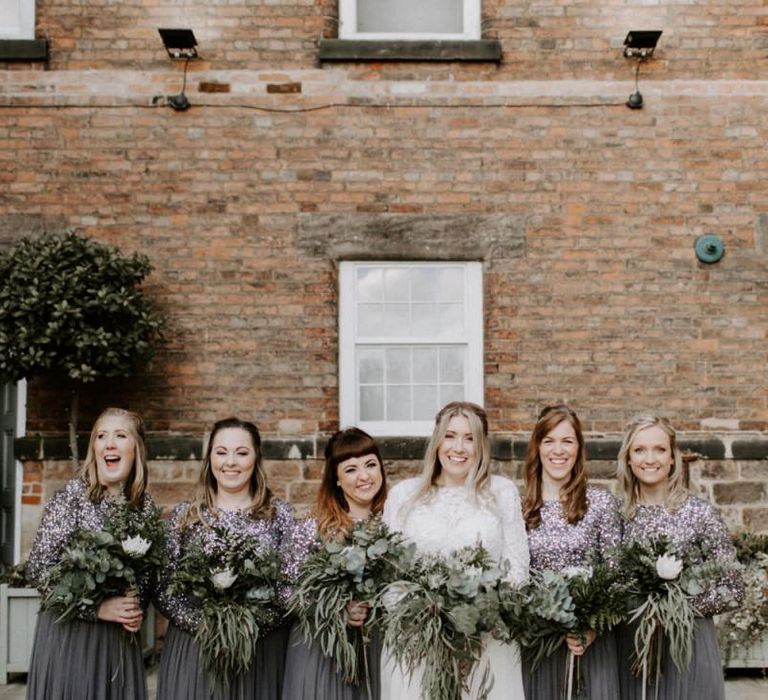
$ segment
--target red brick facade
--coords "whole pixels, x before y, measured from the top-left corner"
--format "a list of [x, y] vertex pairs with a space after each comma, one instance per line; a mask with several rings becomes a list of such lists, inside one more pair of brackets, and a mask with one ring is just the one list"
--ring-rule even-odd
[[[393, 216], [495, 217], [510, 237], [476, 249], [472, 258], [484, 260], [486, 401], [495, 434], [525, 433], [542, 404], [563, 399], [573, 403], [591, 432], [616, 436], [628, 416], [643, 408], [665, 413], [684, 431], [723, 437], [764, 435], [768, 425], [766, 254], [768, 250], [768, 8], [762, 0], [715, 0], [694, 3], [484, 1], [484, 37], [501, 41], [502, 63], [420, 62], [320, 63], [317, 41], [336, 36], [336, 1], [314, 0], [249, 3], [37, 0], [37, 35], [51, 42], [48, 64], [0, 64], [0, 240], [5, 245], [28, 232], [72, 228], [149, 256], [156, 268], [146, 287], [170, 317], [167, 338], [151, 368], [133, 380], [95, 387], [83, 401], [86, 424], [103, 404], [125, 404], [142, 412], [154, 433], [198, 435], [216, 418], [233, 413], [254, 419], [268, 436], [313, 439], [338, 427], [337, 262], [342, 256], [329, 229], [327, 255], [318, 239], [306, 240], [316, 216], [358, 217], [373, 229]], [[716, 480], [754, 484], [747, 495], [715, 488], [715, 499], [762, 509], [753, 522], [768, 530], [768, 472], [759, 457], [747, 463], [726, 462]], [[182, 86], [182, 64], [168, 60], [156, 31], [160, 26], [187, 26], [196, 31], [201, 59], [190, 63], [186, 91], [193, 108], [180, 114], [163, 103]], [[28, 434], [61, 433], [67, 394], [50, 382], [35, 380], [29, 385]], [[639, 70], [645, 109], [630, 111], [624, 103], [634, 88], [634, 62], [622, 56], [623, 38], [633, 29], [663, 29], [656, 55]], [[710, 266], [697, 262], [693, 243], [703, 232], [719, 235], [726, 245], [723, 261]], [[308, 499], [307, 474], [292, 463], [272, 476], [295, 501]], [[56, 480], [36, 462], [26, 462], [23, 500], [30, 504]], [[162, 463], [158, 487], [185, 482], [190, 464]], [[392, 258], [417, 257], [412, 243], [392, 247]], [[482, 239], [482, 223], [469, 224], [467, 240]], [[365, 245], [351, 254], [366, 258]]]

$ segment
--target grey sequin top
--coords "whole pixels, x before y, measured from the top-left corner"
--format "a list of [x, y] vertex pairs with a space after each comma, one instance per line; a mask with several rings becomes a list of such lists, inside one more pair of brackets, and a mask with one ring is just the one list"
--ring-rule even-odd
[[592, 565], [612, 560], [611, 553], [621, 543], [621, 521], [617, 499], [607, 491], [593, 487], [587, 487], [588, 509], [582, 519], [573, 524], [568, 523], [563, 512], [561, 501], [544, 501], [541, 510], [541, 522], [539, 526], [528, 531], [528, 537], [532, 569], [560, 571], [568, 567]]
[[[49, 570], [58, 562], [72, 535], [77, 529], [100, 530], [104, 527], [105, 518], [114, 503], [107, 497], [103, 498], [97, 503], [92, 502], [87, 495], [87, 487], [84, 481], [79, 477], [69, 481], [64, 487], [57, 492], [46, 506], [29, 555], [26, 567], [26, 576], [33, 585], [42, 591], [46, 584]], [[139, 583], [140, 598], [144, 610], [147, 606], [154, 582], [144, 578]], [[149, 513], [155, 508], [150, 495], [145, 493], [139, 510]], [[89, 612], [80, 614], [80, 618], [93, 621], [97, 619], [98, 606], [96, 606]]]
[[695, 598], [694, 604], [701, 615], [706, 617], [719, 614], [735, 603], [740, 603], [744, 594], [743, 580], [736, 560], [736, 555], [731, 537], [718, 511], [708, 502], [690, 495], [675, 513], [671, 513], [662, 505], [638, 505], [633, 519], [625, 521], [623, 541], [628, 544], [633, 542], [653, 540], [666, 536], [670, 541], [675, 552], [704, 560], [720, 561], [728, 570], [723, 577], [705, 592]]
[[[241, 536], [246, 533], [263, 544], [263, 551], [277, 551], [281, 561], [281, 569], [289, 583], [278, 584], [278, 597], [284, 604], [293, 588], [290, 582], [296, 581], [300, 564], [306, 555], [295, 546], [296, 528], [292, 506], [280, 499], [273, 499], [275, 510], [273, 517], [269, 520], [254, 518], [240, 510], [232, 511], [218, 509], [206, 514], [207, 518], [216, 519], [216, 524], [237, 532]], [[167, 523], [167, 565], [158, 582], [154, 602], [159, 611], [179, 628], [193, 635], [201, 620], [198, 600], [184, 594], [170, 595], [166, 589], [177, 567], [187, 542], [194, 538], [202, 539], [205, 544], [214, 537], [214, 532], [199, 521], [182, 530], [181, 523], [191, 503], [185, 502], [175, 506]]]

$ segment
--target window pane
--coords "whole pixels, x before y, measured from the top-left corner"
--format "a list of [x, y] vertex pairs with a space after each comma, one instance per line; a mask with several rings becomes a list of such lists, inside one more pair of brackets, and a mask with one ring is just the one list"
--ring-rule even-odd
[[439, 377], [441, 383], [464, 383], [464, 350], [459, 348], [442, 348], [440, 351], [440, 368]]
[[387, 420], [411, 420], [411, 406], [410, 387], [397, 386], [395, 387], [388, 387], [387, 396]]
[[357, 333], [359, 337], [370, 337], [380, 335], [382, 330], [384, 314], [384, 304], [375, 304], [367, 303], [365, 304], [359, 304], [357, 311]]
[[439, 322], [439, 313], [437, 304], [429, 304], [421, 303], [419, 304], [414, 304], [412, 312], [413, 317], [412, 334], [420, 336], [438, 336]]
[[379, 0], [357, 0], [358, 31], [374, 33], [461, 33], [463, 25], [463, 0]]
[[436, 382], [438, 377], [438, 352], [436, 349], [422, 348], [415, 348], [413, 351], [413, 382], [420, 383]]
[[379, 301], [383, 301], [383, 270], [379, 268], [370, 268], [364, 267], [357, 270], [357, 290], [358, 300], [362, 302]]
[[440, 304], [439, 311], [439, 332], [441, 337], [450, 337], [450, 336], [463, 333], [464, 329], [464, 310], [462, 304]]
[[364, 421], [379, 421], [384, 420], [384, 407], [383, 396], [384, 392], [383, 387], [378, 387], [362, 386], [360, 389], [360, 419]]
[[383, 353], [377, 349], [360, 349], [358, 356], [358, 380], [360, 384], [382, 384], [384, 381], [384, 368]]
[[439, 286], [439, 270], [432, 268], [413, 268], [411, 273], [412, 285], [412, 299], [415, 301], [433, 301], [438, 300], [440, 291]]
[[435, 415], [439, 409], [438, 400], [438, 387], [434, 385], [427, 385], [423, 386], [417, 386], [413, 388], [414, 413], [413, 420], [429, 420], [434, 419]]
[[385, 337], [406, 336], [410, 335], [409, 331], [410, 321], [410, 309], [408, 304], [404, 303], [385, 304], [383, 317], [379, 328], [377, 334]]
[[410, 383], [411, 379], [410, 365], [411, 361], [411, 352], [409, 348], [391, 348], [386, 350], [386, 372], [387, 384], [403, 384]]
[[438, 271], [438, 276], [439, 298], [444, 301], [462, 302], [464, 297], [464, 273], [463, 268], [449, 267], [451, 268], [443, 268]]
[[464, 389], [463, 385], [442, 385], [440, 388], [440, 407], [452, 401], [464, 401]]
[[410, 295], [410, 288], [408, 276], [408, 270], [403, 267], [398, 269], [386, 269], [384, 272], [384, 283], [385, 297], [387, 301], [401, 301], [405, 302], [409, 301]]

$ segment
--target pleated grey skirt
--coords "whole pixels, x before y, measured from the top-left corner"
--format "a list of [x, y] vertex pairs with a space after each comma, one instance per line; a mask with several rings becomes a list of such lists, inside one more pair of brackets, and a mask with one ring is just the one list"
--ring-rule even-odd
[[[610, 632], [597, 638], [574, 667], [573, 698], [588, 700], [619, 700], [619, 689], [618, 659], [614, 632]], [[523, 654], [523, 681], [526, 700], [555, 700], [566, 697], [569, 657], [567, 647], [564, 642], [556, 652], [542, 660], [533, 673], [528, 655]], [[581, 684], [577, 686], [576, 671], [577, 667], [581, 677]]]
[[116, 623], [99, 621], [93, 622], [77, 620], [57, 623], [53, 614], [41, 611], [38, 616], [33, 649], [27, 683], [27, 700], [147, 700], [146, 678], [141, 643]]
[[[714, 623], [711, 618], [696, 618], [695, 623], [692, 660], [689, 667], [684, 674], [679, 673], [673, 662], [665, 639], [662, 661], [662, 674], [659, 680], [659, 700], [725, 700], [724, 680], [721, 660]], [[641, 700], [643, 685], [642, 677], [637, 677], [632, 673], [630, 660], [634, 647], [634, 639], [635, 625], [623, 625], [617, 629], [617, 636], [620, 664], [619, 671], [622, 700]], [[647, 698], [656, 698], [656, 679], [650, 674], [647, 690]]]
[[[286, 663], [282, 700], [369, 700], [367, 684], [355, 685], [346, 684], [336, 671], [332, 660], [323, 655], [317, 644], [306, 644], [295, 625], [291, 631]], [[370, 682], [371, 693], [370, 700], [380, 700], [380, 670], [381, 640], [380, 635], [374, 633], [366, 653]]]
[[289, 629], [286, 625], [279, 627], [257, 643], [253, 664], [247, 671], [232, 679], [226, 689], [211, 686], [203, 667], [199, 664], [199, 647], [193, 636], [170, 623], [163, 646], [158, 677], [157, 700], [279, 700], [281, 696]]

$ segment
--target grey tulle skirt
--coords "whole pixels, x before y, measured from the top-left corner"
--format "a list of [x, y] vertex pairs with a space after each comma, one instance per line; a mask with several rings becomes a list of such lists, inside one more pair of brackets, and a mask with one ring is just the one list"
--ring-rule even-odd
[[[697, 618], [695, 622], [692, 661], [685, 673], [680, 674], [672, 661], [665, 639], [662, 663], [662, 674], [659, 679], [659, 700], [724, 700], [725, 692], [723, 672], [715, 627], [712, 618]], [[641, 700], [643, 687], [642, 677], [637, 677], [632, 673], [630, 659], [634, 649], [634, 625], [623, 625], [617, 629], [617, 635], [620, 664], [619, 671], [622, 700]], [[655, 698], [656, 689], [655, 678], [651, 675], [647, 688], [647, 698]]]
[[27, 700], [147, 700], [146, 678], [141, 644], [116, 623], [97, 621], [93, 622], [77, 620], [58, 623], [50, 612], [39, 612], [27, 685]]
[[[573, 698], [593, 700], [616, 700], [620, 697], [619, 691], [618, 659], [614, 632], [611, 632], [597, 638], [580, 659], [578, 666], [582, 681], [580, 688], [576, 683], [576, 665], [574, 665], [574, 673]], [[533, 672], [527, 655], [523, 653], [523, 681], [526, 700], [555, 700], [566, 697], [569, 656], [567, 648], [564, 642], [552, 655], [543, 659]]]
[[282, 626], [271, 632], [257, 643], [253, 664], [247, 671], [234, 678], [226, 689], [212, 687], [203, 668], [199, 663], [199, 648], [193, 636], [170, 623], [163, 646], [158, 677], [158, 700], [279, 700], [281, 696], [289, 628]]
[[[317, 644], [306, 644], [295, 625], [291, 631], [286, 663], [282, 700], [369, 700], [367, 684], [356, 686], [346, 684], [336, 671], [332, 660], [323, 655]], [[380, 700], [380, 671], [381, 639], [378, 634], [374, 634], [367, 648], [367, 662], [370, 680], [371, 700]]]

